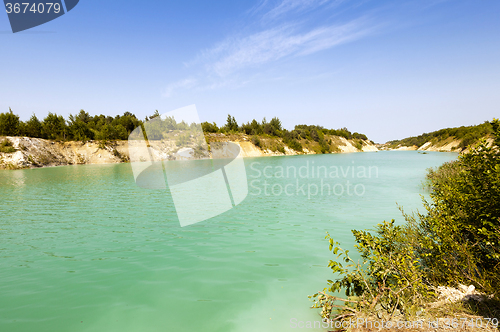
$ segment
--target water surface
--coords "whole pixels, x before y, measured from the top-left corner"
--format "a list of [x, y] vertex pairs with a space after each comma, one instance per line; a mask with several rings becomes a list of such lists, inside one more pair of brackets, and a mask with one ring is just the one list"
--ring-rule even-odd
[[[221, 215], [198, 224], [181, 228], [171, 199], [166, 191], [141, 189], [135, 185], [129, 164], [87, 165], [0, 172], [0, 331], [120, 331], [290, 331], [290, 320], [320, 320], [307, 297], [324, 287], [332, 277], [326, 265], [331, 257], [324, 237], [327, 230], [347, 248], [354, 244], [350, 229], [366, 229], [385, 220], [403, 221], [396, 202], [408, 211], [422, 208], [420, 196], [426, 169], [457, 158], [455, 153], [435, 153], [421, 154], [411, 151], [257, 158], [245, 158], [250, 194], [240, 205]], [[279, 172], [301, 167], [310, 171], [307, 178]], [[346, 191], [347, 181], [359, 191], [338, 195], [341, 185]], [[330, 172], [313, 177], [311, 169], [323, 166]], [[371, 168], [372, 175], [364, 177], [357, 171]], [[326, 193], [326, 184], [337, 188], [337, 193]], [[332, 177], [333, 165], [341, 172], [338, 178]], [[314, 185], [325, 190], [314, 195]]]

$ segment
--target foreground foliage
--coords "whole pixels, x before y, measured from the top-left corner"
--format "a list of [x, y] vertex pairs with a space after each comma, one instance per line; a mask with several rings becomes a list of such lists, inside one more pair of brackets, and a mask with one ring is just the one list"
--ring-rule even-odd
[[[395, 314], [408, 317], [414, 314], [423, 303], [432, 295], [416, 256], [415, 248], [406, 244], [405, 237], [407, 231], [401, 226], [395, 226], [394, 220], [377, 225], [375, 233], [352, 230], [357, 243], [355, 247], [361, 255], [362, 261], [357, 263], [348, 255], [349, 251], [343, 249], [328, 234], [327, 238], [330, 243], [330, 249], [338, 260], [330, 260], [329, 266], [339, 277], [336, 281], [328, 280], [329, 287], [311, 297], [316, 299], [315, 307], [322, 308], [321, 314], [323, 318], [329, 319], [333, 318], [338, 319], [354, 316], [364, 311], [375, 312], [380, 319], [390, 320]], [[343, 299], [332, 295], [343, 290], [348, 298]], [[337, 301], [342, 301], [346, 304], [339, 305]], [[336, 309], [342, 309], [339, 313]], [[341, 259], [344, 263], [337, 261]]]
[[[435, 170], [430, 170], [427, 177], [431, 201], [423, 200], [426, 213], [409, 215], [404, 213], [406, 224], [398, 226], [392, 221], [377, 225], [374, 232], [352, 230], [356, 241], [355, 246], [361, 257], [361, 261], [356, 262], [328, 234], [331, 249], [337, 260], [331, 260], [329, 266], [336, 277], [336, 281], [328, 280], [328, 287], [312, 296], [315, 302], [314, 307], [322, 309], [321, 314], [324, 319], [341, 320], [351, 316], [368, 313], [386, 319], [399, 315], [406, 319], [418, 314], [434, 296], [433, 290], [439, 285], [456, 286], [461, 283], [473, 285], [480, 291], [493, 296], [490, 300], [498, 304], [500, 280], [500, 186], [500, 124], [497, 119], [490, 123], [495, 140], [491, 147], [483, 139], [478, 145], [469, 147], [469, 152], [460, 155], [457, 161], [446, 163]], [[348, 298], [339, 298], [342, 291]]]

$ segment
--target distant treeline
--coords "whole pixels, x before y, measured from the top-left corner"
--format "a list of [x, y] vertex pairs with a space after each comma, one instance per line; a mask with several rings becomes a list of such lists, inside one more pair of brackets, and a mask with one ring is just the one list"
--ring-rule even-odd
[[307, 139], [317, 141], [323, 140], [324, 135], [334, 135], [343, 137], [347, 139], [360, 139], [367, 140], [366, 134], [352, 133], [346, 128], [338, 129], [328, 129], [321, 126], [313, 125], [296, 125], [294, 130], [289, 131], [283, 128], [280, 120], [276, 117], [272, 118], [268, 123], [265, 117], [260, 123], [254, 119], [250, 122], [242, 123], [240, 127], [233, 116], [228, 115], [225, 126], [218, 127], [215, 122], [211, 123], [207, 122], [202, 123], [203, 132], [216, 133], [226, 133], [230, 132], [235, 133], [243, 133], [249, 135], [266, 135], [278, 137], [282, 137], [284, 139]]
[[[147, 121], [159, 116], [158, 110], [143, 121], [139, 119], [133, 114], [129, 112], [114, 117], [102, 115], [91, 116], [82, 109], [77, 115], [70, 114], [67, 120], [61, 115], [50, 113], [41, 121], [34, 113], [29, 120], [24, 123], [11, 109], [5, 113], [0, 113], [0, 136], [23, 136], [58, 140], [75, 141], [98, 140], [126, 140], [133, 130]], [[287, 145], [293, 146], [295, 141], [305, 139], [323, 143], [325, 135], [334, 135], [343, 137], [347, 139], [367, 139], [366, 134], [352, 133], [346, 128], [338, 129], [327, 129], [321, 126], [307, 125], [296, 125], [294, 129], [290, 131], [283, 128], [280, 119], [275, 117], [268, 122], [265, 118], [259, 122], [255, 120], [239, 125], [233, 116], [228, 115], [225, 126], [218, 127], [216, 123], [203, 122], [201, 126], [205, 133], [231, 133], [235, 134], [242, 133], [257, 136], [272, 136], [282, 138]]]
[[415, 146], [419, 147], [430, 141], [434, 143], [448, 139], [450, 137], [461, 140], [459, 147], [460, 149], [464, 149], [471, 144], [475, 143], [480, 139], [493, 133], [491, 123], [486, 121], [482, 124], [473, 126], [463, 126], [455, 128], [449, 128], [443, 129], [429, 133], [425, 133], [415, 137], [410, 137], [403, 139], [390, 141], [387, 143], [391, 146], [403, 145], [404, 146]]
[[49, 113], [43, 120], [39, 120], [34, 113], [29, 120], [25, 122], [21, 121], [18, 115], [10, 111], [5, 113], [0, 113], [0, 136], [23, 136], [56, 140], [75, 141], [99, 140], [103, 141], [112, 140], [126, 140], [131, 132], [143, 123], [135, 115], [129, 112], [125, 112], [122, 116], [118, 115], [115, 117], [100, 115], [91, 116], [82, 109], [77, 115], [71, 115], [66, 119], [60, 115]]
[[[331, 140], [325, 139], [325, 135], [331, 135], [340, 136], [349, 139], [360, 139], [367, 140], [366, 134], [352, 133], [346, 128], [338, 129], [328, 129], [321, 126], [313, 125], [296, 125], [294, 129], [290, 131], [282, 127], [281, 119], [274, 117], [268, 122], [265, 117], [261, 122], [254, 119], [250, 122], [240, 124], [239, 126], [234, 116], [228, 115], [225, 126], [219, 127], [214, 123], [204, 122], [201, 124], [204, 132], [209, 133], [241, 133], [253, 136], [252, 141], [256, 146], [263, 148], [259, 136], [267, 136], [281, 138], [286, 145], [297, 151], [303, 151], [301, 140], [308, 140], [317, 142], [319, 146], [317, 153], [326, 153], [330, 150]], [[277, 150], [284, 152], [283, 147], [278, 146]], [[361, 148], [362, 144], [358, 142], [358, 148]]]

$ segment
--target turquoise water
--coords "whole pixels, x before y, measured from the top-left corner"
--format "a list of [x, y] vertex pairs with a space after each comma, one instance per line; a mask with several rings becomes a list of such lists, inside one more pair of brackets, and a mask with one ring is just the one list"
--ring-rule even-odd
[[[166, 191], [141, 189], [135, 185], [129, 164], [89, 165], [0, 172], [0, 331], [210, 331], [291, 331], [290, 320], [305, 321], [320, 320], [307, 297], [324, 287], [331, 274], [326, 266], [331, 256], [324, 238], [326, 230], [346, 248], [354, 244], [350, 230], [371, 228], [374, 224], [393, 218], [402, 223], [396, 201], [407, 211], [421, 209], [420, 194], [426, 194], [421, 185], [426, 169], [457, 158], [454, 153], [436, 153], [420, 154], [411, 150], [370, 153], [256, 158], [245, 159], [249, 184], [249, 195], [241, 204], [219, 216], [191, 226], [180, 228], [171, 198]], [[327, 192], [327, 185], [338, 190]], [[335, 178], [335, 166], [339, 175]]]

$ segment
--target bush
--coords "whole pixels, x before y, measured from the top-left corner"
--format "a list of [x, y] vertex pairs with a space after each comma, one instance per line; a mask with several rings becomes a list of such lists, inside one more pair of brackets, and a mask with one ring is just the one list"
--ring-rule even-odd
[[352, 137], [353, 139], [368, 140], [367, 136], [366, 135], [355, 132], [352, 135]]
[[462, 150], [466, 149], [469, 146], [475, 143], [481, 138], [479, 133], [473, 132], [469, 132], [471, 133], [466, 134], [463, 138], [459, 145], [459, 148]]
[[262, 148], [262, 145], [260, 140], [258, 136], [253, 136], [252, 139], [252, 143], [256, 146], [260, 148]]
[[[467, 153], [460, 155], [457, 161], [444, 164], [436, 170], [429, 171], [427, 178], [430, 183], [432, 203], [424, 203], [428, 214], [420, 217], [416, 228], [422, 241], [418, 248], [429, 274], [435, 282], [446, 284], [471, 282], [478, 288], [490, 292], [496, 292], [495, 285], [500, 285], [498, 270], [500, 263], [500, 154], [498, 146], [489, 147], [484, 140]], [[500, 139], [500, 132], [497, 128], [494, 136]]]
[[295, 139], [285, 140], [286, 145], [292, 149], [298, 151], [298, 152], [302, 152], [303, 150], [303, 148], [300, 142]]
[[251, 135], [253, 131], [253, 129], [251, 125], [249, 124], [251, 123], [246, 123], [245, 125], [245, 123], [241, 125], [241, 130], [244, 134], [249, 135]]
[[263, 125], [263, 130], [264, 134], [270, 135], [271, 136], [275, 135], [275, 130], [271, 124], [269, 123], [267, 123]]
[[315, 129], [314, 129], [310, 131], [310, 136], [314, 141], [319, 142], [320, 138], [318, 134], [318, 131]]
[[[492, 147], [488, 147], [485, 139], [467, 153], [461, 155], [457, 161], [446, 163], [435, 170], [429, 170], [427, 178], [431, 202], [423, 201], [426, 213], [413, 215], [403, 214], [407, 223], [402, 226], [395, 226], [393, 221], [377, 225], [374, 235], [365, 231], [353, 231], [357, 243], [356, 248], [361, 253], [362, 263], [354, 262], [348, 255], [348, 250], [343, 251], [329, 235], [330, 250], [348, 265], [333, 260], [328, 264], [338, 279], [328, 281], [328, 287], [312, 296], [315, 300], [315, 307], [322, 309], [322, 317], [329, 319], [341, 319], [367, 312], [390, 319], [397, 311], [408, 318], [433, 296], [432, 289], [439, 285], [456, 286], [461, 283], [472, 284], [481, 291], [498, 297], [500, 255], [500, 121], [494, 120], [492, 125], [495, 142]], [[338, 306], [339, 298], [331, 294], [343, 290], [348, 299], [341, 299], [346, 305]]]
[[207, 133], [215, 133], [219, 131], [219, 129], [215, 123], [211, 123], [204, 121], [206, 122], [201, 123], [202, 130]]
[[178, 146], [187, 146], [190, 141], [191, 141], [191, 138], [189, 133], [184, 133], [186, 134], [181, 134], [177, 137], [176, 144]]
[[364, 142], [359, 139], [356, 139], [354, 142], [354, 146], [357, 150], [362, 151], [363, 143]]
[[320, 148], [320, 152], [323, 154], [330, 152], [330, 146], [325, 140], [321, 139], [319, 142]]
[[[429, 290], [417, 259], [417, 253], [413, 247], [407, 245], [406, 237], [408, 230], [404, 230], [402, 226], [394, 226], [394, 220], [376, 226], [375, 235], [365, 231], [352, 230], [357, 243], [356, 248], [362, 257], [362, 262], [356, 262], [348, 255], [349, 251], [339, 247], [337, 243], [327, 234], [330, 245], [330, 251], [345, 264], [332, 259], [327, 266], [340, 277], [335, 281], [328, 280], [329, 287], [309, 297], [315, 299], [315, 308], [322, 308], [321, 314], [324, 319], [334, 320], [354, 316], [362, 312], [376, 310], [379, 319], [390, 320], [396, 312], [408, 318], [415, 314], [420, 305], [432, 294]], [[342, 290], [343, 290], [348, 300], [331, 295]], [[339, 306], [336, 302], [343, 299], [345, 306]], [[337, 312], [336, 307], [343, 310]]]
[[14, 147], [13, 149], [13, 144], [8, 139], [4, 139], [0, 144], [0, 152], [7, 153], [12, 153], [16, 151]]

